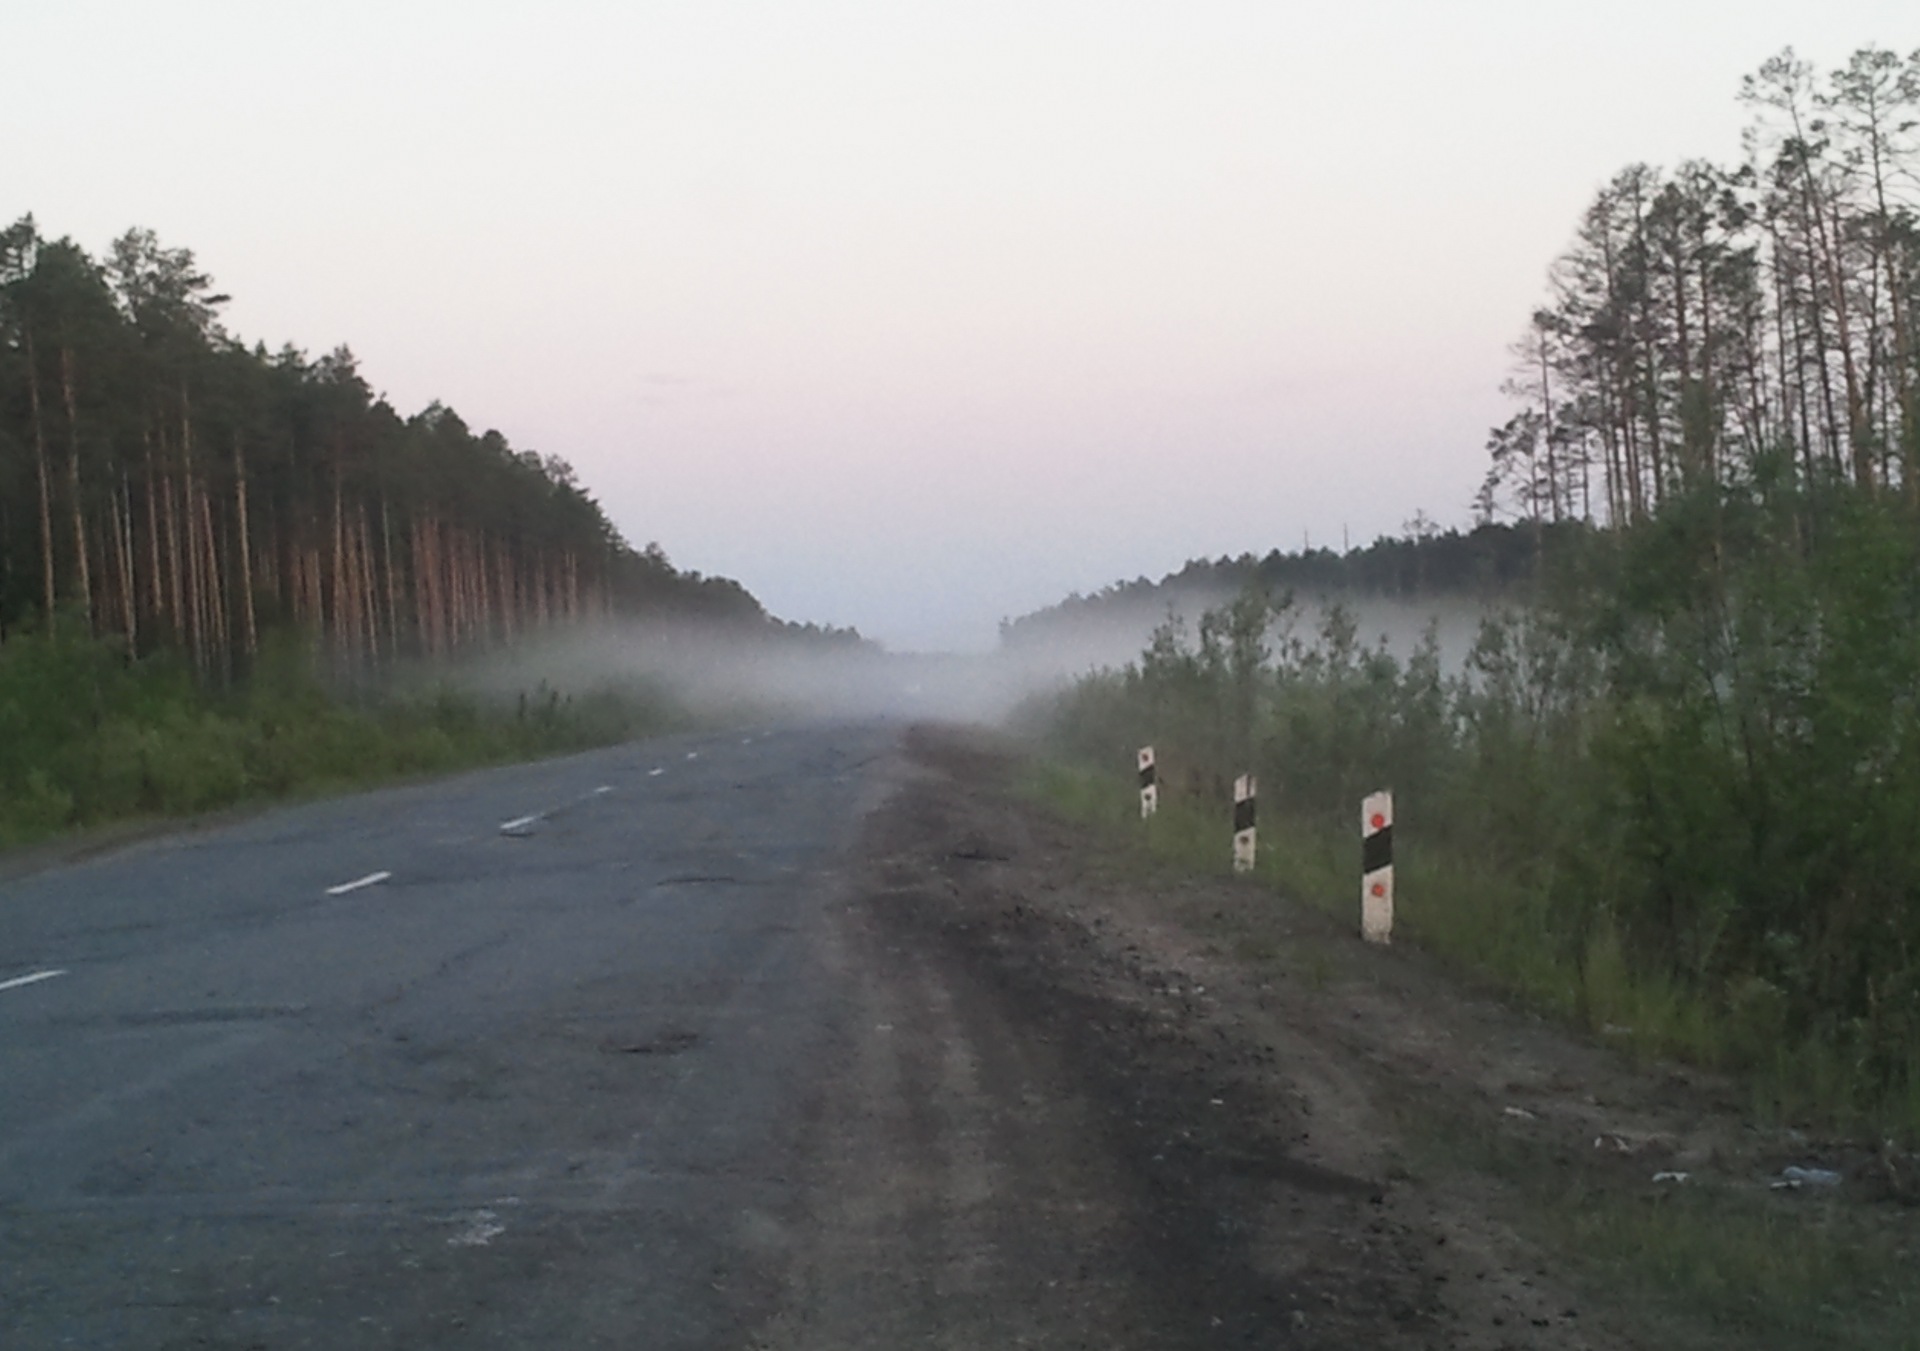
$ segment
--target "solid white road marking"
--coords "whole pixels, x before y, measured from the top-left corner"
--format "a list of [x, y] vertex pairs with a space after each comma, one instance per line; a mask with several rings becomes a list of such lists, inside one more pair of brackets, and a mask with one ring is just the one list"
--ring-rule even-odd
[[50, 969], [0, 982], [0, 991], [3, 991], [44, 981], [67, 974], [64, 969]]
[[386, 881], [392, 876], [391, 871], [379, 871], [349, 882], [326, 888], [326, 895], [337, 896]]

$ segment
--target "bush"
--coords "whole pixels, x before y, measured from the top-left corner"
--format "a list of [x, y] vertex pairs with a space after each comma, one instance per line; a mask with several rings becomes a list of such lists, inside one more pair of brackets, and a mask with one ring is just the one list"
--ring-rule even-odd
[[1201, 620], [1196, 642], [1170, 621], [1133, 665], [1097, 674], [1025, 712], [1059, 753], [1087, 765], [1126, 766], [1138, 744], [1155, 744], [1168, 797], [1222, 800], [1235, 773], [1259, 773], [1263, 813], [1320, 833], [1334, 852], [1356, 848], [1354, 816], [1363, 793], [1391, 786], [1398, 795], [1405, 931], [1539, 1004], [1594, 1024], [1628, 1027], [1639, 1044], [1762, 1072], [1781, 1104], [1897, 1114], [1920, 1099], [1913, 1077], [1920, 1036], [1920, 653], [1920, 532], [1905, 508], [1846, 490], [1790, 493], [1759, 479], [1674, 499], [1654, 522], [1580, 548], [1533, 609], [1489, 620], [1463, 670], [1444, 673], [1431, 638], [1406, 663], [1359, 642], [1353, 620], [1336, 606], [1315, 634], [1298, 635], [1292, 603], [1251, 592]]
[[268, 635], [250, 681], [240, 690], [218, 694], [198, 687], [182, 664], [166, 653], [135, 659], [111, 644], [72, 637], [23, 636], [0, 645], [0, 844], [24, 843], [68, 828], [136, 815], [185, 813], [318, 788], [363, 785], [393, 777], [574, 750], [619, 740], [667, 725], [672, 709], [651, 689], [610, 689], [567, 699], [543, 688], [531, 698], [496, 704], [445, 683], [423, 695], [358, 691], [351, 701], [331, 692], [312, 676], [310, 651], [295, 634]]

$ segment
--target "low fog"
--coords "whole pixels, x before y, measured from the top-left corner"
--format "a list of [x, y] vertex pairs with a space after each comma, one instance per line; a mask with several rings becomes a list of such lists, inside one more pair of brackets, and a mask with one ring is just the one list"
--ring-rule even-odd
[[[1139, 658], [1157, 627], [1170, 621], [1179, 625], [1189, 648], [1197, 642], [1200, 620], [1207, 610], [1229, 604], [1236, 596], [1232, 589], [1194, 589], [1137, 597], [1104, 598], [1077, 608], [1062, 607], [1031, 635], [1023, 625], [996, 655], [1035, 675], [1063, 672], [1071, 676], [1101, 668], [1119, 668]], [[1398, 660], [1405, 661], [1417, 648], [1431, 626], [1438, 643], [1444, 671], [1458, 674], [1478, 637], [1482, 622], [1505, 606], [1455, 595], [1407, 599], [1375, 595], [1331, 594], [1275, 599], [1281, 610], [1269, 635], [1273, 642], [1289, 636], [1312, 643], [1336, 605], [1354, 618], [1358, 640], [1365, 648], [1383, 647]]]
[[[1175, 600], [1104, 607], [1100, 613], [1064, 616], [1043, 635], [1028, 628], [993, 652], [979, 654], [893, 653], [867, 643], [673, 623], [632, 623], [583, 628], [478, 660], [465, 670], [462, 683], [489, 697], [509, 699], [546, 690], [570, 697], [610, 688], [652, 687], [701, 718], [790, 721], [873, 718], [1000, 722], [1023, 701], [1099, 669], [1118, 669], [1139, 658], [1156, 627], [1174, 617], [1192, 645], [1202, 613], [1230, 596], [1186, 595]], [[1454, 597], [1421, 602], [1362, 596], [1338, 601], [1355, 618], [1362, 645], [1384, 648], [1403, 662], [1432, 628], [1448, 674], [1459, 672], [1490, 607]], [[1317, 636], [1334, 600], [1298, 600], [1282, 613], [1270, 635], [1276, 642], [1289, 634], [1309, 643]]]

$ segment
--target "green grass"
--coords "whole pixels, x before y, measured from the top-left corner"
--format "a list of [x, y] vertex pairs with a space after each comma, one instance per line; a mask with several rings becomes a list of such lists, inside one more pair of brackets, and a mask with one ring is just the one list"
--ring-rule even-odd
[[1485, 1129], [1484, 1122], [1451, 1117], [1428, 1098], [1401, 1120], [1414, 1176], [1477, 1171], [1500, 1179], [1518, 1202], [1509, 1216], [1522, 1232], [1566, 1256], [1575, 1279], [1597, 1292], [1630, 1295], [1667, 1322], [1695, 1329], [1679, 1344], [1781, 1348], [1832, 1347], [1858, 1351], [1920, 1351], [1920, 1281], [1911, 1212], [1889, 1207], [1866, 1207], [1813, 1193], [1784, 1194], [1710, 1182], [1625, 1188], [1579, 1157], [1570, 1159], [1537, 1142]]
[[[1780, 1347], [1833, 1346], [1869, 1351], [1920, 1351], [1920, 1280], [1911, 1211], [1707, 1184], [1635, 1190], [1594, 1172], [1591, 1162], [1448, 1115], [1443, 1105], [1424, 1099], [1402, 1122], [1416, 1175], [1467, 1172], [1495, 1176], [1518, 1198], [1512, 1219], [1525, 1233], [1565, 1255], [1571, 1269], [1597, 1289], [1647, 1298], [1663, 1315], [1699, 1329], [1699, 1344]], [[1425, 947], [1471, 978], [1576, 1025], [1607, 1031], [1607, 1042], [1649, 1054], [1724, 1061], [1749, 1029], [1738, 1010], [1717, 1010], [1633, 971], [1609, 933], [1596, 936], [1580, 961], [1567, 953], [1541, 902], [1490, 862], [1454, 850], [1402, 842], [1395, 938]], [[1122, 854], [1179, 872], [1226, 876], [1231, 872], [1225, 808], [1166, 798], [1156, 818], [1143, 822], [1128, 778], [1039, 760], [1026, 766], [1017, 787], [1030, 798], [1127, 844]], [[1358, 841], [1336, 824], [1263, 819], [1255, 882], [1359, 927]], [[1237, 957], [1319, 988], [1342, 975], [1341, 946], [1287, 938], [1271, 913], [1255, 908], [1234, 914], [1194, 916]], [[1756, 1065], [1748, 1073], [1756, 1116], [1780, 1120], [1844, 1097], [1844, 1084], [1819, 1084], [1820, 1074], [1838, 1075], [1830, 1052], [1810, 1043], [1775, 1051], [1780, 1063]]]
[[111, 822], [184, 815], [251, 802], [358, 788], [402, 778], [587, 749], [683, 724], [684, 716], [658, 691], [636, 684], [569, 698], [540, 687], [510, 699], [484, 699], [448, 683], [342, 694], [312, 677], [304, 651], [289, 638], [271, 645], [244, 688], [209, 692], [168, 657], [132, 661], [103, 642], [30, 637], [0, 645], [0, 847], [12, 847]]
[[[1463, 976], [1557, 1019], [1606, 1038], [1609, 1044], [1652, 1058], [1670, 1058], [1735, 1073], [1747, 1086], [1756, 1117], [1771, 1123], [1794, 1123], [1838, 1133], [1920, 1139], [1920, 1047], [1901, 1091], [1863, 1107], [1856, 1066], [1845, 1051], [1816, 1036], [1788, 1037], [1763, 982], [1724, 1000], [1710, 999], [1630, 962], [1610, 928], [1598, 923], [1579, 945], [1572, 942], [1538, 879], [1463, 846], [1422, 839], [1403, 824], [1396, 857], [1396, 940], [1418, 944]], [[1024, 792], [1075, 820], [1117, 833], [1157, 858], [1197, 873], [1226, 875], [1231, 869], [1225, 806], [1165, 796], [1155, 818], [1141, 822], [1134, 791], [1126, 776], [1044, 761], [1025, 771]], [[1269, 811], [1261, 819], [1256, 880], [1297, 901], [1359, 926], [1358, 831], [1324, 819], [1293, 818]]]
[[1651, 1289], [1722, 1330], [1739, 1330], [1751, 1344], [1790, 1347], [1829, 1345], [1909, 1351], [1920, 1348], [1920, 1288], [1912, 1271], [1914, 1253], [1897, 1248], [1836, 1204], [1808, 1201], [1812, 1215], [1796, 1215], [1750, 1200], [1682, 1186], [1644, 1197], [1611, 1192], [1563, 1196], [1540, 1212], [1558, 1218], [1564, 1247], [1580, 1250], [1616, 1280]]

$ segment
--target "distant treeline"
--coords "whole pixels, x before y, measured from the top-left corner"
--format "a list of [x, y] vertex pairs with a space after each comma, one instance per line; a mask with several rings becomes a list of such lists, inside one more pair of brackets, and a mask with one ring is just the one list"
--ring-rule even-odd
[[1510, 524], [1484, 523], [1467, 532], [1436, 529], [1421, 515], [1402, 537], [1383, 537], [1366, 546], [1339, 552], [1324, 548], [1193, 560], [1157, 581], [1141, 578], [1111, 585], [1089, 595], [1073, 595], [1055, 605], [1002, 623], [1001, 640], [1009, 646], [1058, 638], [1072, 631], [1150, 612], [1156, 620], [1172, 608], [1193, 614], [1251, 588], [1321, 599], [1470, 597], [1489, 601], [1507, 597], [1539, 574], [1543, 560], [1558, 557], [1589, 530], [1579, 522]]
[[858, 635], [778, 624], [738, 582], [677, 571], [657, 547], [631, 548], [560, 457], [516, 449], [495, 430], [477, 434], [452, 410], [437, 403], [407, 418], [371, 390], [346, 347], [314, 360], [295, 348], [247, 347], [218, 324], [224, 301], [189, 249], [163, 247], [149, 230], [129, 230], [99, 262], [69, 239], [47, 240], [30, 215], [0, 233], [0, 638], [55, 624], [122, 641], [130, 651], [180, 650], [204, 678], [223, 679], [249, 665], [268, 626], [294, 625], [315, 637], [341, 668], [367, 668], [404, 655], [443, 656], [590, 617], [645, 615], [716, 621], [857, 643]]

